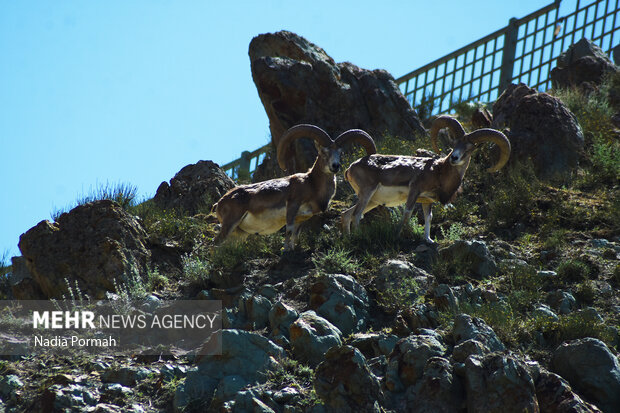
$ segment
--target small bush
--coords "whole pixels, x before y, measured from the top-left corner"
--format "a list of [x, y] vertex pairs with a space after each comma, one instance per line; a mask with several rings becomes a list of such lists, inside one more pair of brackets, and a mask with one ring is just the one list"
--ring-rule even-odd
[[581, 281], [587, 278], [590, 273], [589, 267], [583, 262], [578, 260], [570, 259], [571, 260], [563, 261], [557, 268], [557, 272], [559, 277], [567, 281], [576, 282]]
[[210, 263], [212, 269], [225, 270], [233, 270], [249, 260], [259, 258], [273, 257], [280, 254], [283, 246], [283, 237], [278, 232], [277, 234], [262, 236], [250, 236], [247, 240], [243, 241], [235, 239], [231, 239], [216, 247], [211, 250], [207, 258]]
[[441, 229], [442, 237], [447, 240], [453, 241], [462, 239], [462, 237], [465, 233], [465, 228], [460, 222], [456, 222], [451, 225], [447, 231], [445, 231], [442, 226]]
[[359, 270], [359, 265], [351, 256], [349, 251], [341, 248], [333, 248], [324, 253], [322, 252], [315, 253], [312, 258], [312, 260], [317, 270], [326, 273], [336, 273], [351, 274]]
[[596, 298], [597, 294], [597, 290], [595, 285], [593, 281], [589, 280], [585, 280], [577, 285], [577, 288], [575, 292], [575, 296], [579, 301], [588, 305], [593, 304]]
[[183, 273], [185, 277], [189, 280], [193, 282], [204, 283], [208, 280], [211, 267], [210, 263], [204, 259], [189, 254], [182, 256], [181, 260], [183, 268]]
[[491, 230], [504, 227], [509, 227], [518, 222], [526, 222], [529, 220], [531, 213], [535, 208], [535, 200], [539, 193], [540, 189], [540, 185], [535, 175], [532, 167], [527, 164], [517, 164], [510, 168], [503, 174], [495, 178], [496, 184], [493, 188], [493, 194], [489, 198], [487, 206], [487, 223]]

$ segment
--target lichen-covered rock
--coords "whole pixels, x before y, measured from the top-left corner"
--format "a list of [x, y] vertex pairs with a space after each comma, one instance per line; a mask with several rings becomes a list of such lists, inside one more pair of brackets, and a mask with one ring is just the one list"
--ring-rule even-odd
[[288, 305], [280, 301], [277, 301], [270, 310], [269, 315], [269, 321], [272, 331], [272, 335], [276, 336], [278, 335], [282, 335], [289, 339], [289, 330], [291, 325], [298, 317], [297, 311]]
[[521, 83], [517, 85], [512, 84], [502, 93], [493, 106], [493, 128], [500, 129], [508, 128], [507, 134], [512, 146], [510, 162], [531, 160], [537, 177], [544, 180], [559, 183], [566, 181], [578, 164], [581, 150], [584, 144], [584, 137], [580, 126], [574, 114], [557, 98], [546, 93], [542, 93]]
[[604, 412], [616, 412], [620, 403], [620, 365], [618, 359], [601, 340], [593, 338], [585, 338], [564, 343], [555, 350], [552, 357], [552, 369], [565, 379], [577, 390], [591, 401]]
[[417, 380], [422, 377], [426, 363], [429, 358], [437, 356], [441, 357], [445, 354], [446, 350], [445, 346], [434, 337], [427, 335], [412, 335], [399, 341], [394, 350], [389, 356], [387, 373], [386, 374], [386, 387], [393, 392], [403, 391], [408, 386], [415, 385]]
[[561, 314], [569, 314], [577, 308], [577, 303], [575, 298], [570, 292], [566, 291], [558, 290], [554, 290], [548, 294], [547, 298], [547, 302], [550, 306]]
[[455, 271], [469, 275], [479, 279], [490, 277], [495, 275], [497, 271], [497, 265], [486, 244], [482, 241], [470, 241], [458, 240], [448, 245], [439, 249], [439, 253], [440, 259], [449, 263]]
[[350, 344], [361, 351], [365, 356], [371, 358], [381, 356], [388, 356], [393, 350], [400, 338], [394, 334], [380, 333], [359, 333], [352, 336]]
[[407, 411], [414, 413], [446, 413], [457, 412], [461, 410], [464, 399], [464, 389], [463, 384], [459, 378], [453, 373], [453, 369], [449, 361], [442, 357], [431, 357], [426, 363], [422, 377], [418, 381], [415, 387], [409, 387], [407, 398], [408, 402]]
[[336, 326], [345, 335], [360, 331], [366, 326], [368, 315], [369, 300], [365, 289], [352, 277], [348, 275], [336, 274], [320, 275], [311, 287], [310, 292], [310, 307], [318, 314], [326, 319]]
[[195, 164], [191, 164], [184, 167], [169, 182], [161, 182], [152, 201], [162, 209], [176, 209], [193, 215], [199, 212], [209, 212], [212, 205], [216, 202], [229, 190], [233, 188], [235, 184], [218, 165], [211, 161], [200, 161]]
[[491, 351], [503, 351], [505, 348], [503, 344], [491, 327], [486, 324], [482, 319], [473, 317], [466, 314], [460, 314], [455, 317], [455, 320], [453, 330], [453, 338], [455, 343], [459, 344], [468, 340], [473, 339], [478, 341]]
[[534, 381], [525, 363], [512, 354], [492, 353], [482, 357], [472, 356], [465, 361], [465, 377], [468, 412], [492, 413], [523, 412], [540, 412], [536, 395]]
[[318, 396], [322, 399], [328, 409], [335, 412], [380, 412], [378, 401], [381, 392], [379, 380], [370, 370], [363, 355], [355, 348], [350, 346], [332, 347], [325, 355], [324, 360], [318, 366], [315, 374], [314, 387]]
[[464, 363], [467, 358], [472, 355], [477, 356], [482, 356], [490, 352], [489, 348], [483, 344], [479, 341], [474, 339], [467, 339], [469, 340], [462, 341], [454, 347], [453, 352], [453, 357], [456, 362]]
[[10, 287], [13, 298], [20, 300], [41, 300], [47, 298], [32, 275], [26, 264], [25, 258], [21, 256], [17, 257], [12, 257], [12, 271], [7, 276], [7, 280]]
[[[300, 123], [311, 123], [319, 126], [333, 136], [352, 128], [361, 128], [376, 139], [385, 134], [411, 140], [417, 134], [424, 133], [424, 129], [415, 112], [400, 91], [392, 76], [384, 70], [364, 70], [350, 63], [337, 63], [321, 48], [298, 35], [287, 31], [280, 31], [275, 33], [260, 34], [250, 42], [249, 53], [253, 79], [270, 122], [272, 141], [275, 148], [286, 129]], [[304, 171], [313, 165], [316, 153], [311, 141], [301, 140], [296, 143], [289, 170]]]
[[187, 371], [186, 379], [176, 390], [174, 403], [176, 408], [181, 408], [185, 406], [192, 400], [199, 399], [208, 400], [212, 397], [221, 380], [228, 376], [236, 376], [235, 383], [239, 385], [245, 385], [266, 380], [266, 372], [273, 369], [277, 366], [277, 359], [283, 358], [285, 354], [283, 349], [264, 337], [256, 333], [238, 330], [222, 330], [222, 355], [203, 356], [197, 359], [197, 366]]
[[432, 291], [433, 295], [433, 299], [435, 306], [438, 310], [445, 310], [453, 313], [458, 311], [459, 307], [459, 302], [450, 286], [446, 284], [439, 284]]
[[126, 280], [137, 277], [146, 277], [151, 252], [146, 247], [147, 234], [135, 217], [131, 216], [116, 203], [107, 199], [78, 206], [69, 212], [61, 215], [56, 222], [42, 221], [20, 237], [19, 246], [28, 268], [34, 279], [47, 298], [60, 298], [64, 295], [68, 296], [67, 281], [72, 288], [78, 288], [83, 293], [94, 299], [103, 299], [107, 291], [114, 291], [114, 282], [121, 284]]
[[563, 88], [579, 87], [586, 90], [593, 86], [597, 86], [601, 84], [606, 76], [619, 70], [611, 61], [601, 48], [586, 38], [583, 38], [576, 43], [572, 45], [557, 58], [557, 66], [551, 70], [550, 75], [552, 83], [554, 89]]
[[410, 296], [408, 297], [408, 301], [414, 302], [418, 295], [424, 295], [434, 280], [434, 277], [422, 269], [415, 266], [409, 262], [401, 260], [390, 259], [380, 267], [377, 276], [373, 281], [374, 286], [378, 292], [397, 291], [402, 291], [405, 289], [410, 292]]
[[342, 345], [342, 334], [338, 328], [325, 319], [317, 315], [313, 310], [302, 313], [296, 321], [289, 327], [292, 351], [295, 358], [303, 362], [306, 362], [312, 365], [316, 365], [323, 360], [323, 355], [332, 347]]
[[578, 395], [573, 392], [570, 386], [566, 381], [556, 374], [543, 370], [536, 381], [536, 394], [541, 412], [556, 413], [596, 413], [601, 412], [597, 407], [585, 401]]

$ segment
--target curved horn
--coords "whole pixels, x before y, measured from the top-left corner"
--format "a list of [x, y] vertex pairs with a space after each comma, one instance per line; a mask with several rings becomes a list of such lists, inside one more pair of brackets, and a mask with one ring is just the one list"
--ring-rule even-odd
[[445, 128], [449, 128], [456, 136], [456, 140], [461, 139], [465, 135], [465, 131], [459, 121], [452, 117], [447, 115], [443, 115], [436, 118], [433, 123], [430, 131], [431, 139], [431, 143], [435, 152], [439, 153], [439, 149], [437, 145], [437, 137], [439, 130]]
[[333, 142], [330, 136], [322, 129], [314, 125], [308, 124], [301, 124], [292, 127], [283, 134], [277, 148], [277, 158], [279, 166], [282, 170], [286, 170], [286, 160], [287, 160], [290, 148], [290, 144], [295, 140], [302, 137], [312, 138], [321, 146], [329, 147]]
[[484, 129], [479, 129], [470, 133], [465, 137], [468, 141], [474, 144], [478, 144], [486, 142], [490, 142], [496, 144], [500, 150], [500, 157], [498, 161], [494, 166], [487, 169], [488, 172], [495, 172], [502, 168], [507, 162], [510, 156], [511, 148], [510, 140], [500, 131], [493, 129], [486, 128]]
[[369, 134], [364, 131], [360, 129], [351, 129], [344, 132], [337, 137], [334, 141], [337, 146], [342, 147], [350, 143], [357, 143], [361, 145], [365, 149], [367, 154], [370, 155], [375, 154], [377, 151], [376, 146], [373, 139]]

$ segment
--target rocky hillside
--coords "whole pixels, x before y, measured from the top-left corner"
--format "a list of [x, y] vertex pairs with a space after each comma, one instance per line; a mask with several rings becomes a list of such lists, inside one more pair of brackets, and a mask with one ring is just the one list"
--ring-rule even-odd
[[[514, 155], [506, 168], [495, 174], [485, 172], [496, 154], [482, 149], [474, 155], [459, 198], [450, 206], [435, 206], [432, 233], [435, 245], [422, 243], [421, 211], [399, 238], [395, 233], [400, 217], [399, 209], [382, 209], [366, 215], [358, 231], [343, 237], [339, 227], [340, 213], [354, 203], [354, 193], [340, 175], [337, 193], [329, 211], [306, 222], [296, 251], [283, 253], [283, 233], [213, 246], [218, 224], [209, 207], [233, 184], [213, 162], [185, 166], [170, 182], [161, 184], [154, 199], [137, 204], [130, 186], [124, 186], [33, 227], [20, 238], [21, 257], [15, 257], [0, 289], [1, 299], [41, 299], [88, 296], [92, 298], [166, 300], [222, 300], [223, 308], [222, 355], [208, 357], [74, 354], [0, 357], [0, 412], [43, 411], [148, 412], [170, 411], [271, 412], [617, 412], [620, 408], [620, 296], [620, 80], [620, 73], [607, 59], [603, 76], [586, 80], [569, 72], [572, 66], [580, 74], [598, 58], [594, 52], [584, 56], [570, 52], [562, 61], [562, 74], [550, 93], [539, 93], [523, 85], [511, 85], [492, 106], [463, 102], [456, 114], [468, 130], [485, 125], [505, 130], [513, 145]], [[390, 120], [400, 98], [384, 95], [398, 92], [385, 72], [378, 73], [379, 81], [370, 81], [371, 72], [335, 64], [323, 50], [291, 33], [280, 33], [266, 39], [292, 55], [269, 60], [270, 48], [253, 41], [253, 77], [269, 80], [271, 87], [257, 85], [270, 115], [295, 123], [307, 119], [290, 117], [304, 108], [284, 114], [266, 97], [280, 78], [275, 71], [300, 66], [309, 71], [303, 79], [321, 83], [321, 74], [347, 73], [346, 91], [363, 83], [361, 96], [383, 96], [388, 106], [373, 105], [372, 122], [380, 125], [382, 109]], [[413, 135], [405, 139], [387, 129], [377, 137], [379, 153], [408, 154], [429, 146], [424, 136]], [[1, 335], [7, 342], [11, 339], [9, 314], [0, 314]], [[357, 125], [333, 125], [329, 133]], [[299, 147], [298, 164], [304, 161], [304, 146]], [[262, 64], [269, 76], [258, 73]], [[403, 114], [417, 120], [414, 111]]]

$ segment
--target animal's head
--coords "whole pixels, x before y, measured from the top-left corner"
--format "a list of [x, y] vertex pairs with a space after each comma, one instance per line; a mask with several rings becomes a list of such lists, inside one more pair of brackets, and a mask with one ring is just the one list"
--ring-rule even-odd
[[290, 147], [294, 140], [304, 137], [313, 139], [317, 148], [319, 164], [323, 172], [335, 174], [340, 170], [343, 147], [350, 143], [357, 143], [363, 146], [368, 154], [372, 154], [376, 153], [376, 148], [373, 139], [364, 131], [357, 129], [352, 129], [343, 133], [333, 140], [326, 132], [317, 126], [306, 124], [301, 124], [291, 128], [281, 137], [277, 150], [277, 157], [280, 167], [286, 171], [287, 160], [290, 155]]
[[431, 129], [431, 142], [435, 151], [439, 152], [437, 144], [437, 136], [440, 129], [449, 128], [455, 138], [452, 144], [453, 149], [449, 155], [449, 161], [451, 165], [457, 166], [465, 164], [469, 159], [474, 151], [482, 144], [486, 142], [490, 142], [496, 144], [500, 151], [499, 159], [495, 165], [487, 169], [488, 172], [494, 172], [499, 170], [505, 165], [509, 158], [511, 150], [510, 142], [504, 134], [497, 130], [488, 128], [475, 130], [467, 135], [464, 129], [458, 120], [449, 116], [443, 115], [437, 118], [433, 123]]

